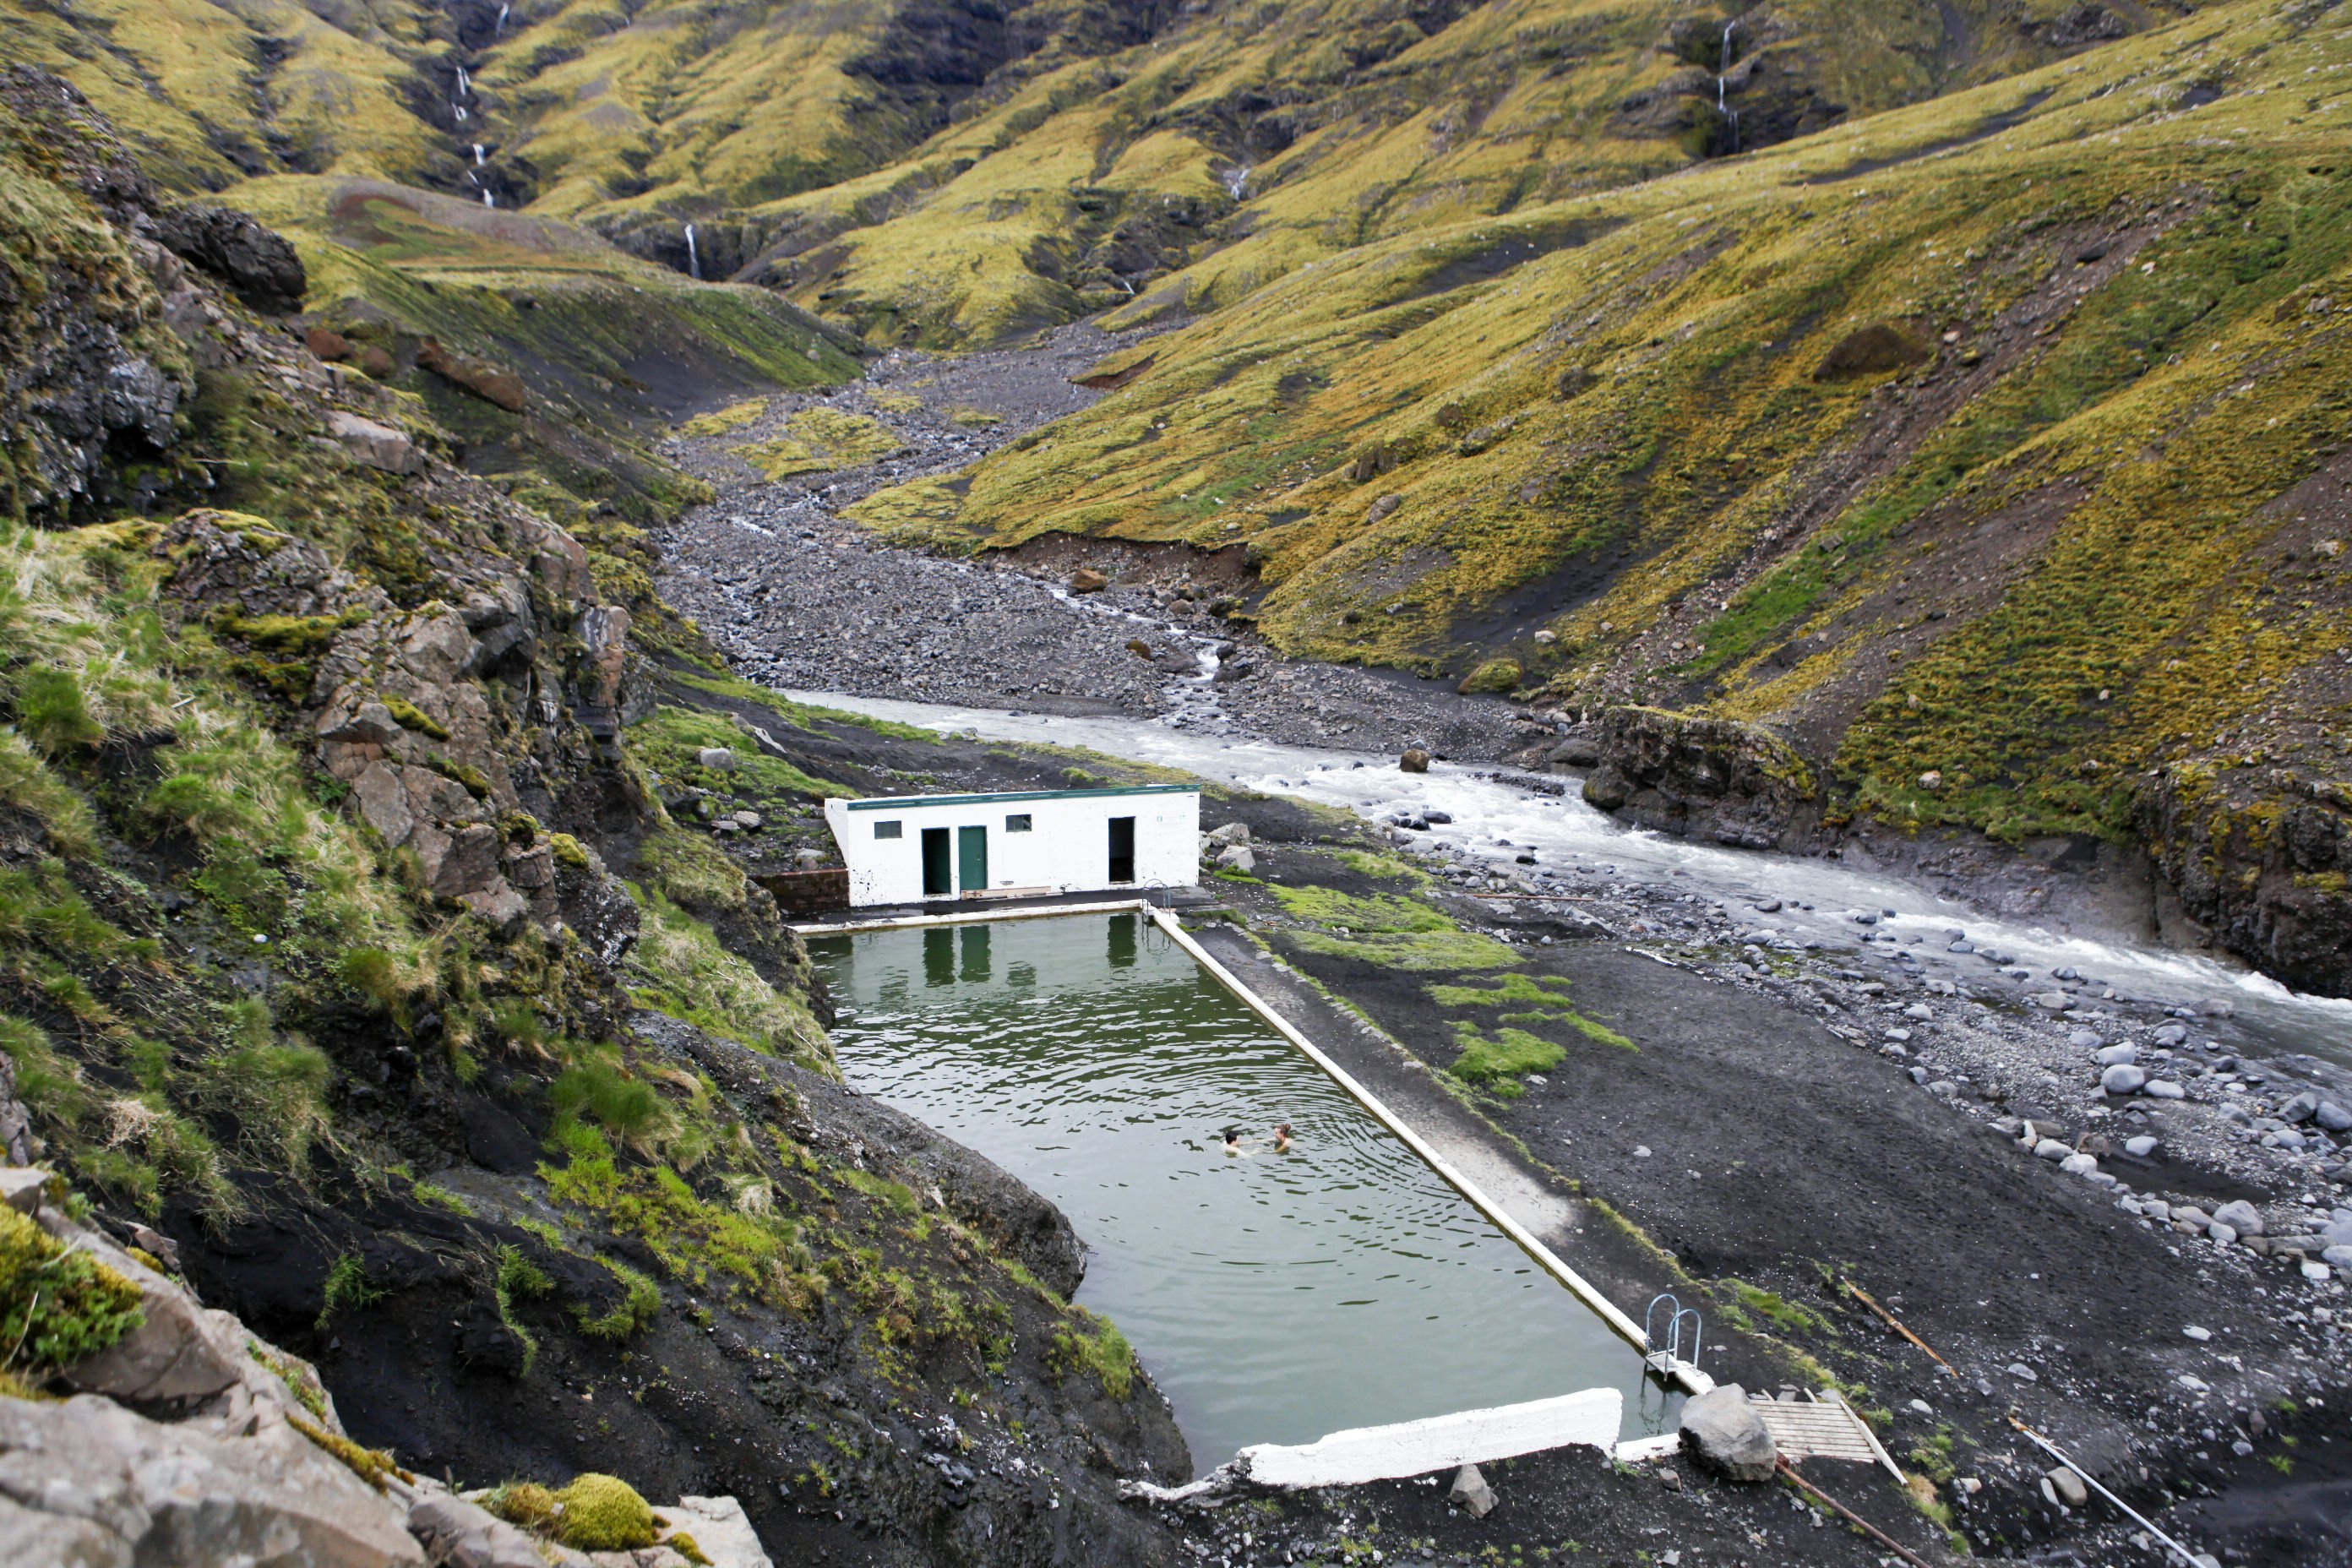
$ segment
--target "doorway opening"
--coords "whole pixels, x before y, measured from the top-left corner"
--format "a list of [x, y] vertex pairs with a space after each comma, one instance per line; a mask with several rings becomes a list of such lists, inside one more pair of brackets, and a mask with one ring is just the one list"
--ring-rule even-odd
[[923, 828], [921, 837], [923, 893], [925, 897], [947, 897], [952, 894], [950, 857], [950, 832], [946, 827]]

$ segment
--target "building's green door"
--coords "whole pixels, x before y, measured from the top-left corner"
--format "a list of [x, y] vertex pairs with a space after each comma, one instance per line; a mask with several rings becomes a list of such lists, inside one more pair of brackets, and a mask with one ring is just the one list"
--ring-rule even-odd
[[961, 890], [970, 892], [984, 890], [989, 885], [987, 831], [984, 826], [969, 826], [959, 828], [959, 886]]

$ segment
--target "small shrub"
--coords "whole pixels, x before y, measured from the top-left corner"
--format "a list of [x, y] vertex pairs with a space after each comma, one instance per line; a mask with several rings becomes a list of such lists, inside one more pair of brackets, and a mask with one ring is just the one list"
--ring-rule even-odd
[[86, 801], [50, 770], [22, 734], [0, 732], [0, 803], [25, 812], [42, 825], [55, 850], [67, 855], [87, 855], [96, 847], [95, 820]]
[[336, 961], [337, 974], [350, 989], [371, 1001], [381, 1012], [395, 1012], [404, 994], [397, 963], [392, 954], [379, 948], [365, 947], [348, 950]]
[[236, 1116], [246, 1145], [271, 1152], [298, 1178], [307, 1173], [310, 1152], [316, 1143], [332, 1141], [332, 1125], [326, 1097], [334, 1069], [323, 1051], [297, 1037], [273, 1037], [267, 1005], [249, 998], [232, 1010], [236, 1037], [230, 1047], [209, 1058], [203, 1068], [205, 1098]]
[[612, 1341], [623, 1341], [649, 1327], [662, 1305], [659, 1289], [651, 1279], [628, 1267], [607, 1258], [598, 1258], [625, 1286], [624, 1300], [609, 1312], [593, 1316], [584, 1306], [575, 1306], [573, 1313], [581, 1331], [592, 1338]]
[[16, 710], [18, 728], [39, 752], [50, 756], [95, 746], [104, 739], [105, 729], [89, 711], [79, 680], [68, 669], [35, 668], [23, 675], [17, 694]]
[[63, 1245], [15, 1208], [0, 1207], [0, 1345], [7, 1346], [0, 1369], [22, 1376], [39, 1376], [67, 1367], [110, 1346], [143, 1321], [139, 1286], [89, 1255]]
[[362, 1310], [383, 1300], [387, 1292], [369, 1282], [362, 1259], [354, 1252], [345, 1252], [333, 1261], [322, 1283], [322, 1307], [313, 1326], [323, 1331], [331, 1318], [341, 1312]]
[[1050, 1360], [1060, 1373], [1081, 1369], [1093, 1372], [1106, 1394], [1114, 1400], [1124, 1400], [1130, 1391], [1135, 1363], [1132, 1348], [1114, 1323], [1075, 1308], [1078, 1321], [1057, 1328], [1051, 1342]]
[[643, 1147], [654, 1142], [669, 1122], [668, 1113], [650, 1084], [605, 1061], [591, 1060], [562, 1073], [549, 1089], [550, 1103], [559, 1119], [593, 1121], [624, 1142]]
[[536, 1050], [548, 1045], [551, 1037], [532, 1004], [520, 998], [509, 998], [495, 1005], [490, 1011], [489, 1026], [493, 1033], [510, 1047]]

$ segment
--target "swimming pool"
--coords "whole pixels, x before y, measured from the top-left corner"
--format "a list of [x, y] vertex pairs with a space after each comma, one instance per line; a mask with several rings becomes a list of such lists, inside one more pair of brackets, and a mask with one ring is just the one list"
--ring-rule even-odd
[[[1255, 1442], [1306, 1442], [1339, 1430], [1612, 1385], [1624, 1393], [1626, 1436], [1670, 1429], [1668, 1398], [1643, 1378], [1638, 1355], [1340, 1088], [1147, 920], [1100, 913], [812, 937], [808, 945], [841, 1010], [832, 1037], [846, 1080], [985, 1154], [1061, 1206], [1090, 1250], [1078, 1301], [1117, 1321], [1167, 1395], [1202, 1469]], [[1270, 1132], [1283, 1120], [1295, 1128], [1292, 1152], [1274, 1153]], [[1243, 1128], [1243, 1154], [1225, 1153], [1220, 1133]]]

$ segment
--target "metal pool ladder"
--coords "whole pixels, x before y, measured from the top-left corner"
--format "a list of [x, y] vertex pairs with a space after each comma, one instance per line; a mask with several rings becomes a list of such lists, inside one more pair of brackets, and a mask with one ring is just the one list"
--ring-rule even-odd
[[[1645, 1310], [1643, 1324], [1643, 1365], [1663, 1380], [1671, 1382], [1677, 1362], [1696, 1367], [1703, 1339], [1703, 1322], [1696, 1309], [1682, 1307], [1676, 1296], [1667, 1291], [1653, 1298]], [[1670, 1317], [1663, 1343], [1654, 1330], [1654, 1317], [1662, 1303], [1665, 1304]], [[1682, 1352], [1682, 1324], [1686, 1318], [1691, 1325], [1690, 1352], [1686, 1359]]]

